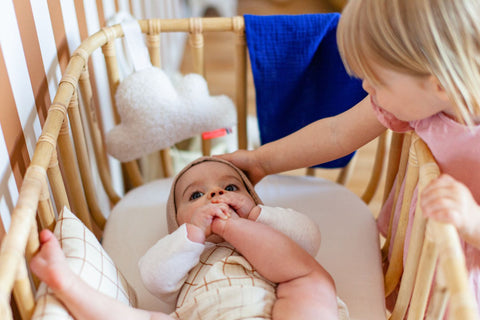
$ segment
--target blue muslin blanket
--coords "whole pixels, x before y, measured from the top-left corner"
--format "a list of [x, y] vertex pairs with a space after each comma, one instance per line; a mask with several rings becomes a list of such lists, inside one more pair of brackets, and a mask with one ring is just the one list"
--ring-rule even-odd
[[[362, 89], [360, 80], [351, 77], [347, 74], [340, 57], [336, 41], [336, 28], [341, 14], [335, 13], [322, 14], [290, 15], [265, 16], [244, 15], [245, 23], [246, 37], [251, 63], [256, 93], [257, 113], [260, 130], [260, 138], [262, 144], [279, 139], [319, 119], [335, 115], [347, 110], [366, 96], [366, 92]], [[320, 165], [325, 168], [336, 168], [345, 166], [354, 154]]]

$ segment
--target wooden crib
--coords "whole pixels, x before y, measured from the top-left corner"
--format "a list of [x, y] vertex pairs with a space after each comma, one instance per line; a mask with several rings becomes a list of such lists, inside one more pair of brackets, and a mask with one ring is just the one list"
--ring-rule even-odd
[[[89, 71], [93, 65], [88, 61], [93, 51], [101, 48], [104, 55], [112, 99], [120, 80], [115, 52], [114, 40], [123, 36], [123, 31], [120, 25], [103, 29], [86, 39], [73, 54], [60, 83], [26, 174], [8, 232], [2, 241], [0, 255], [0, 319], [17, 318], [30, 319], [36, 306], [34, 297], [39, 282], [28, 271], [28, 262], [39, 246], [38, 231], [43, 228], [54, 229], [58, 215], [64, 206], [70, 209], [100, 239], [107, 221], [97, 200], [97, 193], [93, 177], [99, 176], [112, 207], [121, 202], [121, 198], [112, 184], [97, 107], [94, 103]], [[402, 201], [406, 209], [399, 221], [398, 230], [394, 239], [388, 235], [383, 249], [378, 245], [378, 255], [387, 256], [390, 242], [394, 241], [390, 265], [383, 278], [385, 292], [389, 293], [399, 285], [400, 289], [396, 305], [392, 312], [385, 312], [385, 318], [398, 319], [422, 319], [426, 314], [429, 320], [442, 318], [448, 304], [450, 319], [478, 319], [476, 304], [468, 287], [465, 261], [457, 233], [452, 226], [425, 220], [417, 208], [407, 261], [403, 266], [403, 246], [408, 218], [409, 201], [417, 184], [420, 190], [439, 174], [439, 169], [425, 144], [414, 134], [403, 134], [393, 134], [389, 148], [388, 166], [385, 190], [398, 190], [402, 180], [406, 179], [405, 197], [395, 201]], [[247, 148], [247, 51], [242, 17], [228, 18], [202, 18], [167, 20], [140, 20], [139, 24], [146, 37], [152, 64], [160, 67], [159, 34], [163, 32], [188, 32], [192, 45], [194, 71], [200, 74], [205, 74], [203, 38], [205, 32], [229, 32], [235, 34], [235, 76], [236, 82], [235, 101], [238, 119], [238, 148]], [[137, 160], [122, 164], [126, 185], [135, 188], [143, 184], [143, 177]], [[172, 165], [168, 150], [162, 150], [160, 155], [164, 176], [172, 176]], [[381, 167], [376, 167], [364, 199], [369, 199], [378, 183]], [[203, 154], [209, 154], [209, 140], [203, 143]], [[89, 154], [93, 152], [96, 163], [90, 162]], [[114, 111], [115, 122], [119, 121], [118, 114]], [[79, 107], [84, 108], [82, 117]], [[384, 158], [381, 152], [377, 159]], [[378, 238], [376, 232], [372, 238]]]

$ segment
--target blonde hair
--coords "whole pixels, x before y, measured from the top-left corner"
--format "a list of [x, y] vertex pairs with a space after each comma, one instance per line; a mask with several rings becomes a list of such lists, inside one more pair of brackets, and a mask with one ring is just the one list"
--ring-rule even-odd
[[337, 37], [340, 53], [348, 72], [360, 78], [366, 78], [375, 83], [381, 82], [372, 70], [372, 63], [414, 76], [435, 76], [446, 91], [456, 108], [458, 118], [469, 125], [473, 124], [472, 117], [480, 115], [480, 1], [476, 0], [350, 0], [342, 13], [338, 28]]

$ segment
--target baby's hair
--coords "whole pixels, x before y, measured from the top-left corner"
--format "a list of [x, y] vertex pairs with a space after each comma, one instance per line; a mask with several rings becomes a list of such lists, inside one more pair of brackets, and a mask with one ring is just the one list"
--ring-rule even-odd
[[387, 68], [415, 76], [435, 76], [456, 108], [458, 119], [470, 125], [473, 125], [472, 116], [480, 116], [480, 1], [476, 0], [350, 0], [342, 13], [337, 32], [339, 50], [348, 72], [352, 75], [380, 84], [380, 80], [372, 70], [372, 62]]

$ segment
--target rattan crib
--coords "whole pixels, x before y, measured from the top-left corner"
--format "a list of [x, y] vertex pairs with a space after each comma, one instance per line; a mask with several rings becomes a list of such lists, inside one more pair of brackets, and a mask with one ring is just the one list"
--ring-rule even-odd
[[[54, 228], [56, 214], [66, 205], [100, 238], [106, 221], [98, 204], [92, 176], [98, 174], [111, 203], [115, 205], [121, 199], [112, 186], [101, 131], [93, 102], [91, 85], [89, 77], [89, 58], [93, 51], [102, 48], [109, 77], [110, 90], [113, 95], [120, 81], [113, 40], [124, 35], [120, 25], [103, 29], [86, 39], [73, 54], [60, 83], [30, 164], [26, 173], [17, 204], [13, 213], [10, 229], [2, 241], [0, 256], [0, 316], [3, 320], [12, 318], [12, 305], [16, 305], [22, 319], [30, 319], [35, 307], [34, 295], [38, 284], [35, 278], [30, 276], [27, 263], [39, 247], [38, 232], [40, 228]], [[395, 239], [387, 238], [387, 249], [389, 241], [394, 241], [391, 263], [384, 277], [385, 291], [390, 292], [400, 281], [400, 293], [390, 319], [403, 319], [408, 311], [408, 319], [421, 319], [427, 313], [430, 319], [441, 318], [448, 302], [451, 319], [477, 319], [476, 306], [467, 284], [467, 277], [464, 259], [457, 234], [453, 227], [425, 220], [417, 210], [408, 258], [405, 267], [402, 260], [402, 253], [406, 224], [405, 213], [399, 224]], [[235, 33], [236, 79], [236, 92], [235, 101], [238, 113], [239, 147], [246, 148], [247, 64], [247, 53], [245, 41], [243, 17], [227, 18], [203, 18], [168, 20], [139, 20], [142, 31], [147, 35], [147, 44], [153, 65], [160, 66], [159, 51], [159, 32], [184, 32], [189, 33], [193, 49], [195, 71], [204, 75], [203, 52], [203, 32], [231, 32]], [[400, 178], [394, 186], [394, 178], [397, 174], [407, 180], [406, 196], [403, 200], [407, 209], [414, 187], [418, 184], [420, 189], [440, 173], [426, 145], [416, 136], [411, 134], [402, 135], [394, 134], [391, 141], [386, 183], [386, 190], [399, 187]], [[142, 177], [136, 161], [122, 164], [130, 184], [134, 187], [142, 185]], [[89, 161], [85, 136], [91, 136], [98, 172], [92, 172]], [[169, 176], [172, 172], [168, 151], [161, 151], [163, 171]], [[364, 198], [370, 199], [381, 169], [377, 168]], [[86, 111], [88, 124], [82, 123], [78, 105], [83, 105]], [[428, 311], [426, 309], [435, 270], [437, 274]], [[208, 142], [204, 142], [204, 154], [209, 152]], [[78, 101], [77, 89], [81, 94], [82, 104]], [[389, 253], [382, 249], [384, 257]], [[10, 301], [13, 292], [14, 302]]]

